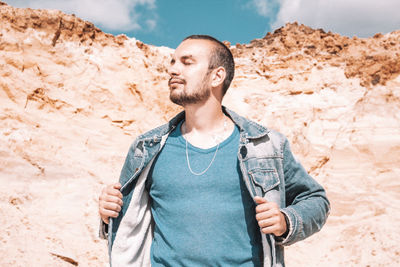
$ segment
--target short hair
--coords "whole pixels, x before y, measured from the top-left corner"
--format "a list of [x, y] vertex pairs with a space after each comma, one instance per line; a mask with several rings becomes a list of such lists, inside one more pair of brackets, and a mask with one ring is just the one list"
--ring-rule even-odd
[[222, 94], [225, 95], [234, 77], [235, 65], [234, 61], [233, 56], [230, 50], [225, 44], [213, 37], [208, 35], [191, 35], [187, 37], [183, 41], [191, 39], [209, 40], [214, 43], [214, 47], [211, 52], [209, 65], [209, 69], [213, 69], [222, 66], [226, 72], [226, 76], [222, 88]]

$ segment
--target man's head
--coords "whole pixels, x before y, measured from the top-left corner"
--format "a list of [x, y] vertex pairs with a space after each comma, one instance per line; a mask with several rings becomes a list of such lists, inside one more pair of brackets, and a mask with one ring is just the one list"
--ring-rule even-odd
[[182, 41], [189, 40], [207, 40], [211, 42], [213, 46], [210, 53], [209, 62], [209, 68], [210, 70], [214, 69], [218, 67], [222, 67], [225, 69], [226, 75], [222, 88], [224, 96], [228, 89], [233, 79], [234, 75], [235, 66], [233, 56], [231, 52], [228, 47], [218, 40], [208, 35], [192, 35], [187, 37]]
[[211, 36], [203, 35], [193, 35], [185, 38], [177, 48], [172, 58], [170, 67], [168, 71], [171, 77], [169, 84], [171, 91], [170, 97], [173, 102], [180, 105], [198, 103], [207, 100], [211, 93], [211, 90], [217, 90], [221, 98], [224, 96], [234, 76], [234, 62], [233, 57], [229, 49], [222, 43]]

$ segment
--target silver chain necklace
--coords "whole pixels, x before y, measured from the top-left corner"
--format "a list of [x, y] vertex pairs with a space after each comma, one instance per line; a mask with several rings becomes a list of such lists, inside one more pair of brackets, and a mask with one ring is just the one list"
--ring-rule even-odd
[[[193, 175], [200, 176], [204, 174], [211, 166], [215, 159], [219, 148], [220, 143], [217, 138], [218, 137], [214, 136], [214, 139], [217, 143], [218, 141], [217, 147], [213, 157], [207, 168], [201, 172], [197, 173], [193, 171], [190, 165], [190, 162], [188, 152], [188, 143], [187, 138], [185, 138], [186, 142], [186, 154], [187, 164], [190, 171]], [[226, 131], [227, 121], [225, 118], [224, 123], [224, 132]], [[186, 133], [186, 122], [185, 124], [185, 135]]]

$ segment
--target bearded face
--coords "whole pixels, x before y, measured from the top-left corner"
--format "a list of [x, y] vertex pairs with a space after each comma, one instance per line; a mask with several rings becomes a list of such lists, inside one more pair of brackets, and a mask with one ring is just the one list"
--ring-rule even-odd
[[211, 71], [210, 69], [196, 87], [191, 90], [188, 87], [186, 80], [182, 79], [172, 78], [169, 80], [170, 94], [170, 100], [177, 105], [184, 106], [188, 104], [193, 104], [200, 103], [206, 101], [210, 97], [211, 93], [210, 84], [209, 86], [210, 80], [210, 75]]
[[204, 102], [210, 97], [211, 93], [212, 69], [209, 69], [210, 54], [213, 46], [209, 41], [199, 40], [184, 40], [178, 47], [172, 57], [170, 66], [168, 70], [170, 77], [168, 84], [170, 89], [170, 100], [174, 103], [182, 106]]

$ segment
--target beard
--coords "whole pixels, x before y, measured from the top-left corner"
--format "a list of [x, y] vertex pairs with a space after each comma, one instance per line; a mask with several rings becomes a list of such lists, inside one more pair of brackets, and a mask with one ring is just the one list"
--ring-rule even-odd
[[[211, 93], [211, 91], [208, 85], [209, 80], [210, 72], [207, 72], [200, 85], [196, 91], [194, 92], [186, 92], [185, 89], [179, 92], [177, 89], [170, 89], [170, 100], [174, 103], [181, 106], [192, 104], [200, 103], [206, 100], [210, 97]], [[186, 81], [183, 81], [183, 85], [185, 88], [186, 84]]]

